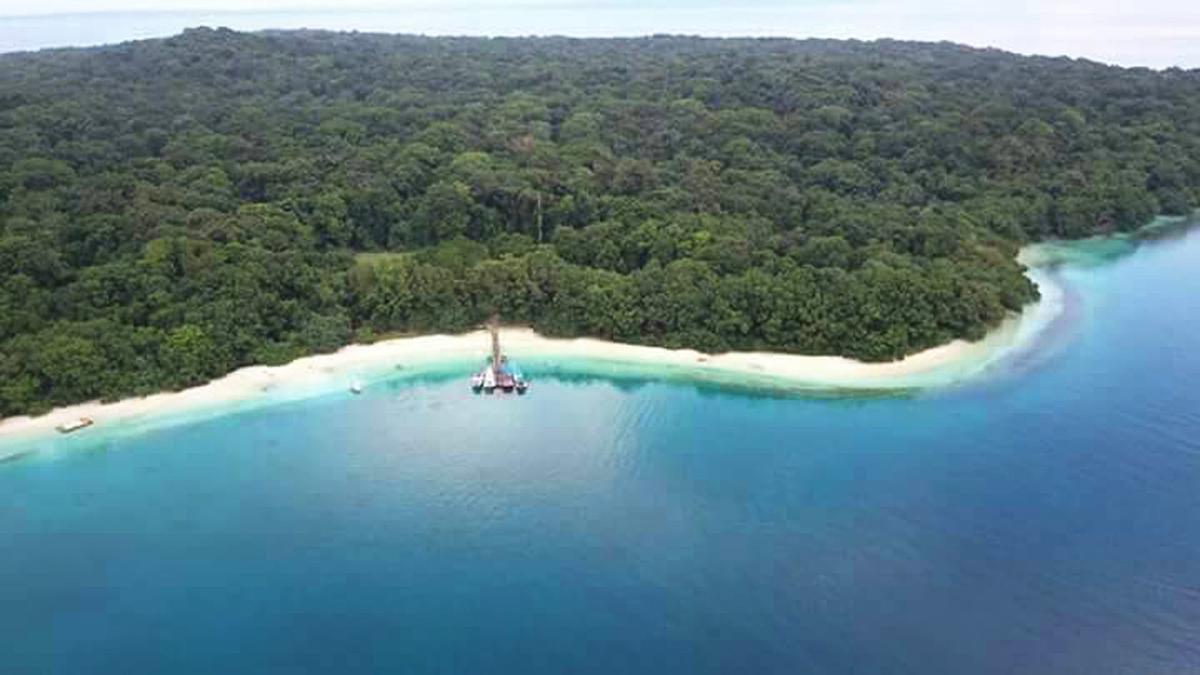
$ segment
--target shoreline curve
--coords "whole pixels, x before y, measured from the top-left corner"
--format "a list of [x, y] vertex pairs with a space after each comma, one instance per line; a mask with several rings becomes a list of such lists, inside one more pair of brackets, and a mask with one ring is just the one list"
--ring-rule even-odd
[[[733, 352], [712, 355], [689, 349], [673, 349], [617, 343], [591, 338], [546, 338], [527, 328], [504, 328], [505, 352], [519, 359], [559, 365], [586, 362], [671, 371], [699, 381], [735, 379], [746, 384], [802, 392], [847, 390], [894, 391], [949, 386], [979, 375], [1007, 356], [1032, 345], [1048, 325], [1063, 312], [1065, 293], [1053, 275], [1039, 265], [1038, 244], [1024, 247], [1017, 259], [1028, 265], [1026, 275], [1038, 285], [1042, 298], [1008, 317], [979, 341], [956, 340], [891, 362], [870, 363], [837, 356], [816, 356], [766, 352]], [[336, 352], [305, 357], [280, 366], [248, 366], [194, 388], [107, 403], [89, 402], [54, 409], [42, 415], [0, 419], [0, 443], [57, 438], [56, 426], [86, 417], [102, 428], [120, 424], [220, 415], [240, 404], [282, 402], [309, 398], [344, 389], [352, 379], [383, 381], [407, 373], [444, 366], [482, 362], [490, 347], [488, 332], [481, 330], [459, 335], [430, 335], [346, 346]], [[22, 447], [10, 452], [0, 448], [0, 458], [22, 452]], [[95, 427], [70, 436], [90, 436]]]

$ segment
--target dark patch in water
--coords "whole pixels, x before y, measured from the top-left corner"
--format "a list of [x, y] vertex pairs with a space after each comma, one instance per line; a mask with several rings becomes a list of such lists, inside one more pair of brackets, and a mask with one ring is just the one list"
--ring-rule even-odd
[[665, 373], [655, 376], [643, 375], [626, 372], [611, 372], [600, 374], [578, 373], [566, 368], [560, 370], [556, 368], [546, 369], [530, 368], [532, 379], [552, 380], [567, 385], [607, 384], [627, 393], [634, 393], [646, 387], [665, 384], [677, 387], [686, 387], [703, 396], [723, 396], [733, 394], [746, 398], [768, 400], [787, 400], [904, 399], [913, 397], [921, 392], [920, 388], [875, 389], [865, 388], [809, 387], [791, 384], [785, 381], [753, 381], [739, 382], [735, 379], [717, 381], [705, 379], [704, 373]]
[[28, 450], [0, 457], [0, 465], [15, 463], [35, 454], [36, 451], [32, 450]]

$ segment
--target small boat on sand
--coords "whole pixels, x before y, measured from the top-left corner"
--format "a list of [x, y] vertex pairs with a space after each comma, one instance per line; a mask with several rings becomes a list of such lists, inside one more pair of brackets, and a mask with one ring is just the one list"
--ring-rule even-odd
[[77, 420], [66, 422], [55, 427], [58, 432], [66, 434], [75, 432], [93, 425], [95, 420], [87, 417], [82, 417]]

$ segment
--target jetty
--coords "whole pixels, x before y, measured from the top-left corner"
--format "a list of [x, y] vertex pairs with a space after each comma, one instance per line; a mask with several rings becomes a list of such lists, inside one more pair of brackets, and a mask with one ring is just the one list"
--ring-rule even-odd
[[499, 321], [494, 317], [487, 324], [491, 342], [491, 351], [485, 368], [471, 376], [471, 387], [475, 392], [494, 393], [498, 390], [504, 392], [516, 392], [523, 395], [528, 389], [529, 384], [520, 369], [504, 355], [501, 348]]

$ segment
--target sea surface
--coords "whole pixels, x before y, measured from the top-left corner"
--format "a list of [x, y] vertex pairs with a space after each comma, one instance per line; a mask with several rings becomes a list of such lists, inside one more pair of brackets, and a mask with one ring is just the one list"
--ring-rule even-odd
[[35, 453], [0, 465], [0, 673], [664, 673], [1175, 674], [1200, 670], [1200, 230], [1142, 243], [1097, 241], [1059, 249], [1066, 264], [1055, 272], [1069, 292], [1068, 310], [1038, 343], [967, 386], [904, 394], [804, 396], [657, 380], [653, 374], [525, 367], [535, 386], [525, 397], [484, 397], [467, 392], [465, 373], [372, 384], [359, 398], [343, 392], [147, 431], [49, 441]]

